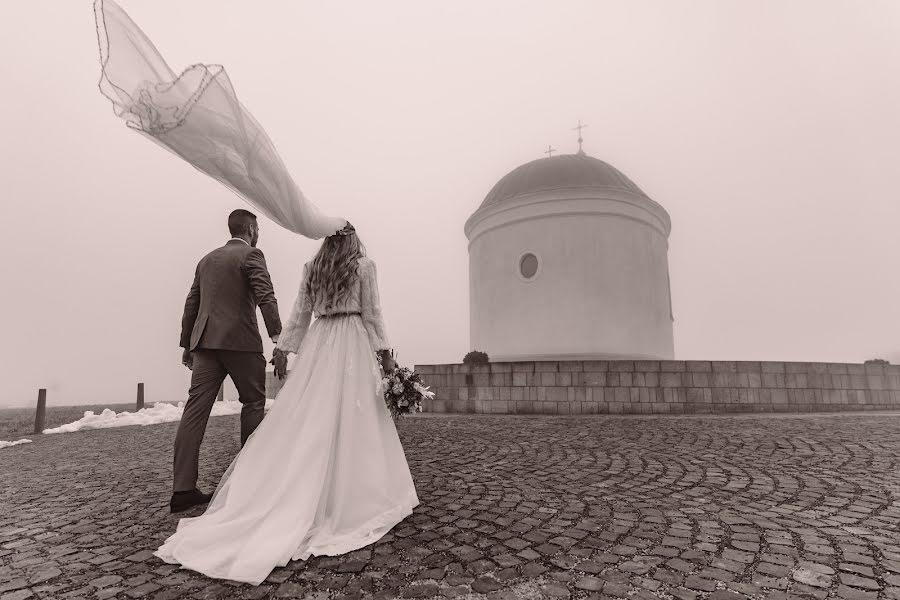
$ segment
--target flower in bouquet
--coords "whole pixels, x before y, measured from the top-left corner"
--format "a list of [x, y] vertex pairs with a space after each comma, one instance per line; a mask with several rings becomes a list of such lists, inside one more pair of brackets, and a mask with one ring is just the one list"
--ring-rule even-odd
[[420, 376], [407, 367], [397, 367], [393, 372], [386, 374], [382, 380], [385, 400], [393, 418], [416, 412], [422, 412], [422, 401], [434, 399], [434, 393], [422, 384]]

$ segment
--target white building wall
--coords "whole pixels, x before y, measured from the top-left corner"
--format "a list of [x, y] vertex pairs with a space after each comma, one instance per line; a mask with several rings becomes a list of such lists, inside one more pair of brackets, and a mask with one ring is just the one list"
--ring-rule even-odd
[[[507, 202], [474, 214], [465, 227], [470, 241], [470, 331], [472, 348], [487, 352], [493, 361], [635, 358], [672, 359], [674, 351], [667, 258], [669, 219], [662, 207], [648, 199], [615, 190], [543, 193]], [[537, 255], [540, 265], [536, 277], [526, 281], [519, 272], [519, 261], [527, 251]]]

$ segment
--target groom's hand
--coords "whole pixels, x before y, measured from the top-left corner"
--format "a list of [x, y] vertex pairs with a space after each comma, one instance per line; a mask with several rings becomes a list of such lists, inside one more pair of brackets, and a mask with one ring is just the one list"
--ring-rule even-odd
[[193, 357], [191, 351], [186, 347], [183, 352], [182, 362], [184, 366], [185, 366], [190, 370], [192, 370], [193, 364]]
[[273, 355], [272, 363], [275, 367], [274, 371], [276, 376], [279, 380], [283, 380], [285, 378], [287, 370], [287, 354], [279, 349], [275, 348]]

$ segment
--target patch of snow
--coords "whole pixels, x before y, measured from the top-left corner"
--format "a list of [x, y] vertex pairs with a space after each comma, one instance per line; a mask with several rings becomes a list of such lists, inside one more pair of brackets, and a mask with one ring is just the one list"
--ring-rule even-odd
[[4, 448], [23, 444], [32, 443], [32, 440], [26, 439], [20, 439], [20, 440], [9, 442], [11, 441], [0, 441], [0, 449]]
[[[61, 426], [43, 430], [44, 434], [70, 433], [84, 430], [109, 428], [138, 425], [143, 426], [180, 421], [184, 408], [184, 402], [175, 405], [167, 403], [158, 403], [135, 412], [124, 411], [117, 413], [110, 409], [103, 410], [99, 415], [91, 411], [86, 411], [81, 419]], [[211, 416], [223, 416], [240, 414], [242, 406], [240, 401], [231, 401], [214, 402]], [[273, 400], [266, 400], [266, 409], [271, 408]]]

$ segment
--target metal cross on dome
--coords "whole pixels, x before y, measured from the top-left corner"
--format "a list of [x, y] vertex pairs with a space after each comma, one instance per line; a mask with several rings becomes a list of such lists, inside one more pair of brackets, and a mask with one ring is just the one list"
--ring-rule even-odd
[[578, 153], [583, 154], [582, 142], [583, 142], [582, 134], [582, 130], [588, 126], [581, 123], [580, 119], [579, 119], [577, 127], [573, 128], [573, 130], [577, 130], [579, 135], [578, 140], [579, 148]]
[[552, 153], [556, 151], [552, 147], [552, 145], [548, 145], [548, 148], [544, 153], [548, 155], [548, 157], [552, 157]]

